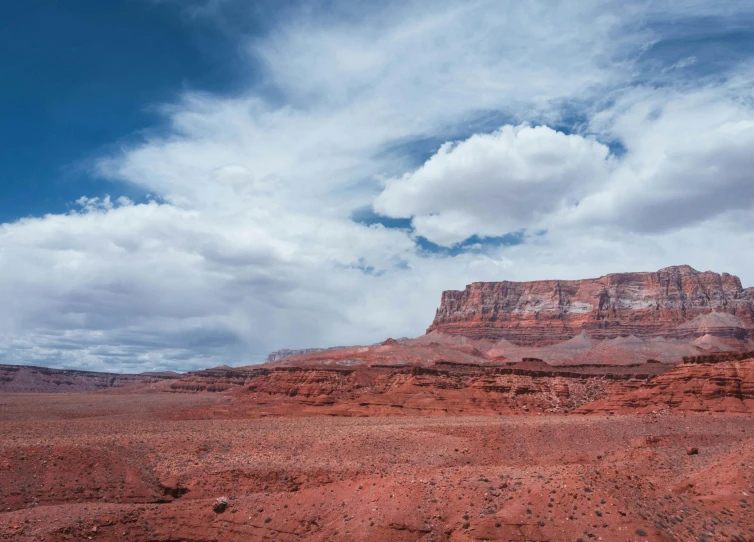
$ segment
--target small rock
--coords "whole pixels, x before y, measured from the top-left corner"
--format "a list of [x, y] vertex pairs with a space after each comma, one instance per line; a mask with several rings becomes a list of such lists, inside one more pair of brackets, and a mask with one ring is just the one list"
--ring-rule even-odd
[[699, 449], [696, 447], [690, 447], [688, 448], [687, 449], [687, 455], [696, 455], [699, 453]]
[[227, 509], [229, 502], [226, 497], [219, 497], [213, 504], [213, 511], [218, 514], [222, 513]]

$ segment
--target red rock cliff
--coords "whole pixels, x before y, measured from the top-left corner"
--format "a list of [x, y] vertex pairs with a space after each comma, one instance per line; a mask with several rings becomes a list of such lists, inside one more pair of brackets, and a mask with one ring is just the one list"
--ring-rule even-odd
[[473, 283], [461, 291], [444, 291], [433, 324], [426, 330], [466, 336], [472, 338], [505, 339], [520, 345], [547, 345], [567, 340], [583, 332], [596, 339], [602, 339], [623, 336], [692, 338], [707, 334], [742, 339], [754, 336], [754, 288], [743, 289], [739, 278], [726, 273], [700, 272], [688, 266], [673, 266], [654, 272], [610, 274], [596, 279], [563, 281], [503, 282]]

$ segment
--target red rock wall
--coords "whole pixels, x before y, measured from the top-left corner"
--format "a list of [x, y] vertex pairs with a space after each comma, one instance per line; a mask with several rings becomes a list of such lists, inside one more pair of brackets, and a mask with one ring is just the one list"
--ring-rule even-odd
[[754, 412], [754, 358], [741, 361], [727, 361], [703, 364], [695, 363], [683, 363], [664, 374], [653, 379], [643, 386], [634, 390], [624, 390], [604, 399], [582, 407], [581, 412], [645, 412], [663, 408], [703, 412], [709, 411], [718, 412], [746, 413]]
[[626, 389], [636, 389], [646, 382], [646, 375], [609, 375], [571, 374], [520, 370], [515, 373], [510, 369], [461, 369], [442, 371], [418, 367], [398, 369], [387, 368], [379, 369], [361, 367], [353, 370], [323, 370], [315, 368], [299, 368], [292, 370], [259, 371], [243, 391], [236, 392], [249, 416], [279, 415], [284, 416], [338, 415], [353, 416], [438, 415], [487, 415], [502, 413], [560, 412], [574, 408]]
[[[433, 323], [426, 332], [437, 331], [480, 339], [506, 339], [516, 344], [536, 346], [552, 344], [570, 339], [583, 331], [596, 340], [628, 335], [688, 338], [706, 334], [743, 339], [751, 336], [754, 329], [754, 288], [743, 289], [739, 278], [726, 273], [699, 272], [688, 266], [667, 267], [657, 272], [611, 274], [596, 279], [556, 281], [473, 283], [461, 291], [444, 291]], [[693, 320], [713, 312], [724, 313], [707, 322]]]

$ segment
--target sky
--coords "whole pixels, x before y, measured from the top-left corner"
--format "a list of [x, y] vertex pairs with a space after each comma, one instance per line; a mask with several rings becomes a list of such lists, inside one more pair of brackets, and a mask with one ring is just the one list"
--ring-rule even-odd
[[616, 272], [649, 271], [680, 264], [739, 275], [745, 287], [754, 285], [754, 4], [741, 1], [665, 0], [661, 1], [351, 0], [273, 1], [211, 0], [44, 0], [8, 3], [0, 9], [0, 300], [0, 362], [119, 372], [174, 370], [259, 363], [271, 350], [375, 343], [389, 337], [419, 336], [431, 322], [442, 291], [478, 281], [590, 278]]

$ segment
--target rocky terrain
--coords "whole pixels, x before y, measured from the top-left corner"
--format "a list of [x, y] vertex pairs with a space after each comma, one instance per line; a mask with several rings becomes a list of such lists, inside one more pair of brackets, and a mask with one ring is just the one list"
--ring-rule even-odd
[[534, 359], [514, 363], [474, 364], [439, 361], [430, 367], [397, 365], [380, 365], [343, 367], [322, 365], [298, 366], [267, 366], [252, 368], [219, 368], [193, 372], [182, 379], [166, 382], [151, 388], [174, 393], [223, 392], [237, 399], [233, 406], [236, 416], [244, 417], [328, 415], [333, 416], [438, 416], [555, 413], [582, 412], [627, 413], [669, 409], [700, 412], [754, 413], [754, 353], [726, 353], [687, 357], [673, 365], [656, 362], [628, 365], [553, 365]]
[[694, 339], [676, 339], [660, 337], [644, 338], [631, 335], [598, 340], [590, 337], [585, 331], [568, 340], [545, 346], [519, 346], [505, 339], [498, 340], [476, 339], [435, 331], [430, 332], [416, 339], [388, 340], [378, 345], [324, 350], [283, 357], [268, 365], [277, 366], [326, 365], [330, 366], [387, 365], [418, 365], [430, 367], [439, 362], [449, 361], [459, 363], [484, 364], [513, 363], [532, 358], [540, 359], [552, 365], [579, 365], [588, 364], [609, 365], [640, 364], [652, 360], [672, 364], [684, 357], [707, 354], [711, 352], [746, 351], [754, 347], [752, 340], [725, 339], [706, 333]]
[[339, 366], [397, 364], [431, 366], [438, 361], [483, 364], [520, 361], [527, 358], [541, 359], [552, 365], [600, 364], [604, 365], [639, 364], [651, 359], [672, 364], [684, 357], [724, 351], [744, 351], [754, 349], [754, 288], [743, 288], [739, 278], [725, 273], [699, 272], [688, 266], [666, 268], [654, 273], [624, 273], [577, 281], [557, 281], [474, 283], [462, 291], [444, 291], [434, 320], [424, 336], [413, 339], [388, 340], [378, 345], [292, 351], [269, 358], [273, 365], [330, 365]]
[[588, 412], [611, 411], [616, 412], [645, 412], [662, 408], [666, 408], [694, 412], [709, 412], [754, 413], [754, 351], [741, 355], [726, 355], [693, 357], [664, 374], [652, 379], [636, 389], [605, 397], [600, 401], [585, 406], [584, 410]]
[[667, 409], [641, 414], [532, 414], [515, 416], [379, 417], [310, 416], [245, 419], [234, 407], [240, 399], [224, 393], [170, 393], [122, 388], [113, 393], [25, 395], [0, 395], [0, 540], [38, 540], [201, 541], [248, 540], [455, 541], [488, 540], [746, 541], [754, 538], [754, 470], [754, 419], [750, 414], [694, 413]]
[[503, 339], [522, 346], [546, 346], [571, 339], [582, 333], [593, 339], [605, 339], [626, 336], [645, 338], [695, 339], [706, 335], [737, 340], [752, 338], [754, 331], [754, 288], [744, 289], [739, 278], [726, 273], [700, 272], [688, 266], [666, 268], [653, 273], [627, 273], [611, 274], [596, 279], [559, 281], [473, 283], [461, 291], [444, 291], [434, 321], [427, 330], [497, 341]]
[[0, 394], [0, 540], [222, 541], [227, 540], [368, 540], [447, 541], [494, 540], [747, 541], [753, 538], [754, 444], [754, 359], [751, 354], [722, 352], [685, 358], [674, 364], [553, 366], [536, 359], [492, 365], [435, 361], [430, 368], [420, 365], [219, 367], [171, 380], [139, 383], [92, 393]]
[[[463, 292], [447, 292], [429, 333], [414, 339], [388, 339], [376, 345], [275, 352], [264, 365], [212, 368], [180, 375], [119, 375], [5, 366], [0, 396], [0, 540], [223, 541], [227, 540], [506, 541], [754, 541], [754, 352], [752, 346], [752, 289], [744, 290], [736, 277], [678, 267], [652, 273], [611, 275], [588, 281], [473, 284]], [[65, 390], [69, 393], [22, 393]]]
[[657, 363], [612, 367], [587, 365], [583, 366], [557, 367], [536, 360], [495, 366], [440, 362], [431, 367], [389, 365], [365, 367], [287, 366], [240, 369], [214, 369], [194, 372], [183, 379], [164, 383], [159, 389], [177, 393], [191, 393], [201, 391], [224, 392], [236, 398], [235, 415], [244, 417], [333, 415], [342, 416], [408, 416], [415, 415], [440, 416], [567, 412], [613, 393], [640, 387], [653, 377], [669, 370], [669, 366]]
[[124, 386], [139, 382], [154, 382], [182, 377], [177, 373], [159, 373], [123, 374], [48, 368], [44, 367], [9, 365], [0, 364], [0, 392], [16, 392], [61, 393], [92, 391]]

